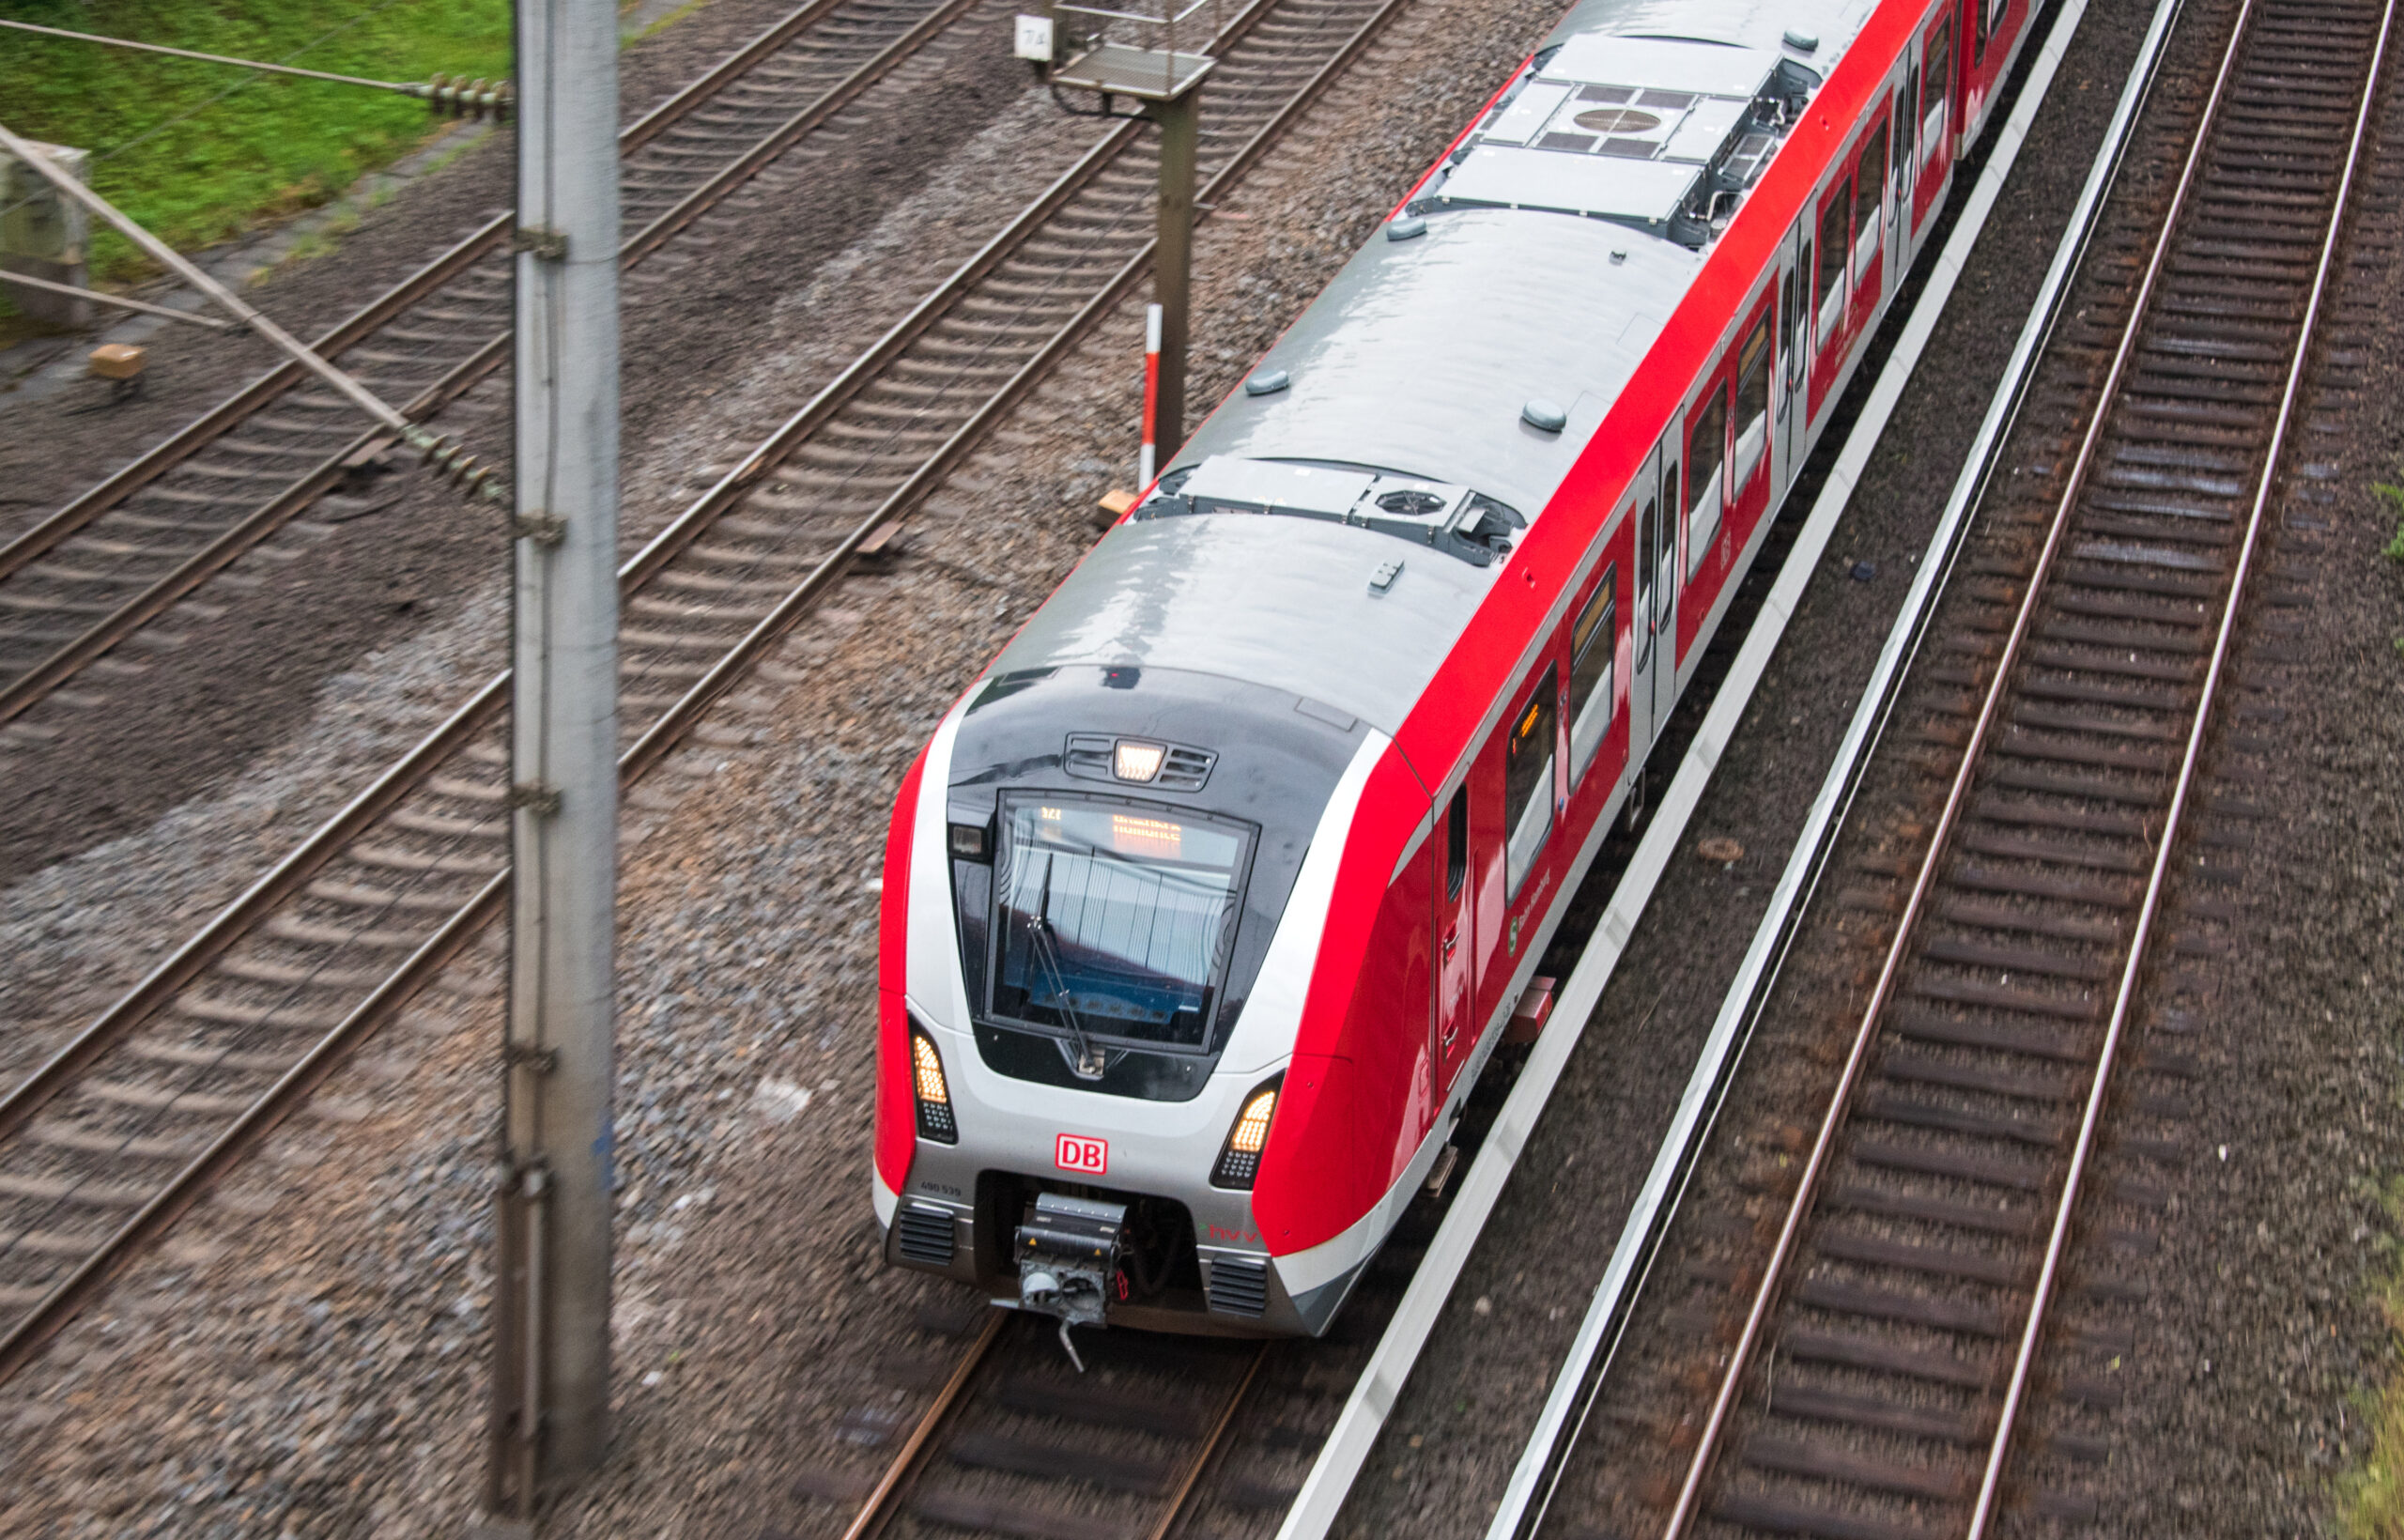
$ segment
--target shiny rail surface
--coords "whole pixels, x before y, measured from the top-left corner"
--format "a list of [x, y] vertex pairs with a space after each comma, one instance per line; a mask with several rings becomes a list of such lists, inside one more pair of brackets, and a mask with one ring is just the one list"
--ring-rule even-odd
[[[1601, 1407], [1611, 1442], [1681, 1451], [1666, 1481], [1614, 1480], [1600, 1451], [1555, 1496], [1543, 1530], [1911, 1539], [1987, 1532], [2004, 1498], [2041, 1349], [2056, 1339], [2113, 1336], [2090, 1314], [2064, 1328], [2050, 1316], [2132, 1011], [2143, 998], [2156, 922], [2182, 840], [2226, 663], [2339, 241], [2393, 23], [2393, 0], [2246, 0], [2154, 240], [2134, 254], [2104, 252], [2115, 316], [2090, 309], [2054, 339], [2062, 355], [2098, 360], [2065, 466], [1989, 513], [1994, 547], [1959, 577], [1901, 731], [1900, 756], [1944, 791], [1934, 817], [1901, 833], [1917, 854], [1888, 939], [1814, 1132], [1776, 1130], [1736, 1187], [1780, 1197], [1758, 1222], [1736, 1210], [1694, 1219], [1719, 1239], [1688, 1254], [1698, 1293], [1733, 1286], [1744, 1314], [1713, 1321], [1709, 1377]], [[2024, 1487], [2019, 1498], [2056, 1518], [2078, 1517], [2079, 1499]], [[2104, 1390], [2064, 1375], [2056, 1396], [2097, 1396]]]
[[[493, 678], [435, 732], [0, 1101], [0, 1378], [13, 1373], [75, 1311], [479, 932], [503, 905], [507, 858], [505, 673]], [[1152, 140], [1122, 122], [872, 347], [622, 567], [622, 775], [640, 778], [841, 578], [868, 537], [903, 517], [1148, 270], [1155, 213]], [[1202, 148], [1203, 202], [1234, 186], [1402, 8], [1404, 0], [1253, 0], [1214, 40]]]
[[[393, 435], [360, 424], [356, 410], [291, 363], [276, 368], [0, 549], [0, 725], [23, 714], [296, 517], [313, 509], [335, 520], [370, 512], [397, 494], [383, 479]], [[630, 270], [979, 5], [980, 0], [810, 0], [622, 133], [623, 264]], [[512, 293], [511, 216], [500, 214], [312, 344], [417, 423], [433, 418], [509, 362]]]

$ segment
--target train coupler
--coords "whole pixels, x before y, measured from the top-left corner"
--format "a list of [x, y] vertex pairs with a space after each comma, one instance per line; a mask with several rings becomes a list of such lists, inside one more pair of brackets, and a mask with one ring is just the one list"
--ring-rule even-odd
[[1071, 1325], [1103, 1325], [1106, 1306], [1119, 1277], [1119, 1245], [1126, 1215], [1125, 1206], [1048, 1193], [1038, 1194], [1031, 1221], [1017, 1227], [1014, 1243], [1019, 1266], [1021, 1309], [1057, 1317], [1062, 1345], [1081, 1374], [1085, 1367], [1069, 1335]]

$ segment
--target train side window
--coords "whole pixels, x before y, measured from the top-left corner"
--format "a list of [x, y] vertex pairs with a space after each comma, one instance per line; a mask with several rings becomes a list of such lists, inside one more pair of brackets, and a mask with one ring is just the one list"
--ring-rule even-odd
[[1655, 552], [1658, 526], [1657, 500], [1649, 495], [1641, 500], [1638, 512], [1633, 625], [1634, 666], [1641, 670], [1650, 660], [1654, 626], [1651, 622], [1651, 580], [1657, 566]]
[[1567, 709], [1571, 718], [1570, 747], [1573, 787], [1580, 782], [1594, 760], [1615, 713], [1614, 673], [1616, 654], [1616, 563], [1607, 566], [1597, 585], [1573, 624], [1570, 691]]
[[1549, 838], [1554, 813], [1555, 704], [1558, 691], [1557, 665], [1549, 669], [1512, 723], [1506, 747], [1505, 807], [1507, 893], [1515, 898]]
[[1466, 783], [1453, 795], [1446, 815], [1446, 899], [1450, 903], [1458, 900], [1469, 870], [1469, 796]]
[[1855, 244], [1853, 254], [1853, 276], [1857, 283], [1878, 253], [1883, 228], [1884, 195], [1888, 166], [1888, 122], [1882, 117], [1866, 135], [1856, 172]]
[[1908, 67], [1899, 100], [1900, 106], [1896, 120], [1895, 168], [1900, 177], [1917, 166], [1913, 152], [1919, 118], [1916, 107], [1921, 89], [1921, 72], [1919, 64]]
[[1843, 309], [1844, 275], [1849, 240], [1852, 189], [1849, 181], [1840, 181], [1828, 190], [1821, 215], [1814, 300], [1816, 308], [1816, 341], [1824, 346], [1835, 330]]
[[1724, 383], [1714, 387], [1692, 418], [1688, 442], [1688, 472], [1687, 484], [1687, 577], [1690, 579], [1699, 570], [1718, 531], [1722, 504], [1721, 473], [1726, 457], [1727, 393]]
[[[1675, 524], [1681, 487], [1676, 454], [1673, 447], [1667, 450], [1660, 481], [1661, 533], [1655, 558], [1652, 599], [1654, 630], [1666, 635], [1672, 628], [1677, 563], [1677, 543]], [[1674, 429], [1669, 442], [1675, 445]]]
[[[1798, 377], [1801, 331], [1797, 321], [1800, 312], [1797, 302], [1797, 270], [1791, 267], [1781, 277], [1779, 303], [1780, 316], [1784, 318], [1787, 382], [1790, 389]], [[1784, 416], [1785, 394], [1781, 392], [1779, 402], [1780, 416]]]
[[1739, 351], [1735, 397], [1735, 432], [1734, 471], [1730, 485], [1740, 490], [1747, 486], [1764, 460], [1768, 439], [1768, 416], [1770, 408], [1770, 362], [1771, 317], [1764, 316], [1753, 328]]
[[1943, 143], [1948, 128], [1949, 87], [1955, 65], [1953, 19], [1949, 13], [1935, 26], [1929, 45], [1921, 107], [1920, 152], [1923, 165], [1934, 158]]

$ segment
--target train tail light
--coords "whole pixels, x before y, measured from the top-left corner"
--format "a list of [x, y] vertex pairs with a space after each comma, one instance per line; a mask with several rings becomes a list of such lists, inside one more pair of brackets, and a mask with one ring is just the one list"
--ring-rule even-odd
[[1212, 1187], [1249, 1191], [1254, 1185], [1277, 1101], [1280, 1082], [1273, 1081], [1251, 1092], [1227, 1137], [1210, 1178]]
[[942, 1063], [932, 1040], [914, 1026], [910, 1034], [913, 1087], [917, 1113], [917, 1132], [921, 1137], [946, 1144], [957, 1144], [958, 1132]]

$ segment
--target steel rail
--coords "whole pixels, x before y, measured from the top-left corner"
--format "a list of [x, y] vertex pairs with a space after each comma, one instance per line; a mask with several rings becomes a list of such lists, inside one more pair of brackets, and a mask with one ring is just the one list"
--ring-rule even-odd
[[347, 372], [339, 369], [273, 320], [38, 151], [32, 145], [0, 124], [0, 146], [49, 182], [57, 192], [100, 218], [156, 261], [164, 266], [253, 332], [287, 355], [291, 362], [340, 394], [355, 408], [398, 434], [411, 426], [398, 411]]
[[[343, 446], [33, 668], [0, 688], [0, 723], [16, 717], [288, 523], [362, 458], [398, 441], [393, 429], [379, 425]], [[947, 1], [806, 107], [789, 117], [736, 160], [620, 246], [621, 266], [629, 270], [805, 136], [852, 102], [980, 0]], [[400, 415], [413, 423], [429, 420], [501, 367], [511, 356], [514, 334], [504, 330], [400, 408]], [[0, 551], [0, 579], [11, 572]]]
[[[0, 548], [0, 581], [8, 578], [263, 408], [300, 380], [303, 372], [289, 361], [270, 370]], [[414, 302], [446, 284], [483, 256], [508, 231], [505, 216], [452, 247], [373, 302], [316, 338], [310, 346], [321, 355], [336, 356]]]
[[[1994, 480], [2002, 450], [2028, 398], [2044, 346], [2060, 323], [2073, 275], [2090, 248], [2108, 192], [2124, 166], [2142, 104], [2153, 89], [2181, 0], [2158, 0], [2149, 29], [2047, 271], [1872, 671], [1711, 1031], [1659, 1152], [1487, 1532], [1487, 1540], [1521, 1540], [1543, 1531], [1573, 1450], [1581, 1440], [1619, 1352], [1758, 1025], [1827, 873], [1872, 760], [1887, 741], [1908, 671], [1920, 653], [1965, 545], [1972, 515]], [[2085, 10], [2080, 0], [2061, 11], [2033, 64], [2026, 90], [1948, 247], [1947, 258], [1967, 257]], [[1935, 322], [1916, 313], [1897, 362], [1917, 364], [1917, 344]], [[1961, 260], [1947, 260], [1931, 282], [1932, 298], [1942, 300], [1962, 270]], [[1873, 395], [1864, 418], [1882, 418], [1892, 402]], [[1831, 477], [1848, 495], [1853, 477], [1842, 462]]]
[[[1277, 1532], [1278, 1540], [1320, 1540], [1329, 1534], [1572, 1053], [1580, 1042], [1672, 855], [1801, 602], [1813, 572], [2009, 177], [2085, 8], [2080, 1], [2058, 8], [2045, 42], [2027, 62], [2025, 82], [1944, 248], [1922, 255], [1932, 273], [1846, 438], [1723, 682], [1573, 970], [1555, 993], [1554, 1019], [1518, 1075], [1485, 1143], [1458, 1182], [1458, 1190], [1368, 1365], [1364, 1369]], [[1734, 1038], [1735, 1009], [1724, 1005], [1672, 1119], [1672, 1130], [1639, 1197], [1571, 1351], [1578, 1357], [1558, 1375], [1487, 1533], [1487, 1540], [1510, 1540], [1534, 1529], [1529, 1505], [1549, 1486], [1553, 1455], [1574, 1437], [1563, 1433], [1585, 1370], [1613, 1313], [1613, 1302], [1680, 1158], [1678, 1125], [1700, 1116], [1719, 1075], [1714, 1062]], [[1958, 506], [1986, 476], [1990, 450], [2021, 401], [2017, 388], [1991, 407], [1949, 506]], [[1943, 521], [1913, 588], [1931, 582], [1954, 541]], [[1842, 779], [1842, 752], [1810, 816], [1833, 808]], [[1799, 889], [1811, 857], [1799, 846], [1779, 892]], [[2036, 343], [2026, 330], [2003, 373], [2009, 386]], [[1759, 932], [1743, 967], [1764, 966], [1775, 936]], [[1861, 736], [1874, 715], [1866, 704], [1849, 732]], [[2165, 29], [2172, 1], [2158, 8], [2153, 28]], [[2100, 165], [2080, 205], [2096, 200]], [[2073, 214], [2071, 229], [2083, 243], [2082, 215]], [[1903, 647], [1901, 619], [1888, 653]]]
[[[1144, 124], [1129, 120], [1109, 131], [997, 234], [700, 497], [690, 508], [660, 531], [622, 569], [622, 583], [640, 583], [683, 550], [728, 507], [785, 461], [809, 437], [858, 394], [984, 277], [1002, 265], [1042, 223], [1094, 180], [1140, 132]], [[1314, 100], [1404, 1], [1387, 0], [1302, 89], [1296, 101]], [[1038, 351], [1037, 360], [1048, 365], [1108, 308], [1100, 301], [1089, 303]], [[1207, 47], [1221, 53], [1247, 35], [1279, 0], [1252, 0]], [[1227, 170], [1251, 165], [1299, 109], [1290, 103], [1232, 158]], [[980, 432], [998, 412], [993, 403], [1008, 392], [1012, 401], [1033, 381], [1033, 363], [1018, 372], [970, 422]], [[840, 557], [846, 561], [877, 527], [893, 516], [894, 498], [847, 535]], [[1150, 262], [1152, 244], [1148, 241], [1102, 293], [1124, 293]], [[823, 563], [778, 608], [805, 603], [832, 572]], [[973, 442], [964, 427], [935, 453], [948, 467]], [[1225, 169], [1215, 175], [1195, 201], [1208, 203], [1228, 181]], [[932, 478], [920, 472], [904, 485], [914, 500], [931, 488]]]
[[881, 1530], [888, 1513], [888, 1503], [944, 1423], [951, 1416], [973, 1376], [991, 1352], [1010, 1313], [998, 1307], [989, 1308], [984, 1325], [967, 1351], [911, 1432], [845, 1532], [842, 1540], [863, 1540]]
[[[983, 1327], [885, 1470], [843, 1532], [841, 1540], [874, 1540], [895, 1517], [895, 1502], [934, 1447], [937, 1436], [961, 1409], [968, 1385], [988, 1357], [1013, 1311], [991, 1308]], [[1224, 1447], [1236, 1417], [1267, 1361], [1272, 1343], [1262, 1341], [1210, 1425], [1198, 1448], [1166, 1495], [1165, 1510], [1146, 1532], [1146, 1540], [1167, 1540], [1179, 1524], [1213, 1459]]]
[[[457, 749], [506, 702], [511, 674], [505, 670], [186, 944], [0, 1101], [0, 1139], [6, 1139], [90, 1061], [148, 1016]], [[621, 594], [629, 598], [784, 459], [980, 278], [999, 264], [1102, 168], [1102, 147], [1122, 147], [1139, 127], [1128, 123], [1114, 131], [872, 346], [620, 567]], [[637, 772], [656, 762], [706, 706], [808, 608], [888, 513], [882, 507], [850, 532], [833, 557], [806, 576], [763, 622], [749, 633], [626, 752]], [[1238, 37], [1279, 0], [1255, 0], [1227, 30]], [[1024, 369], [1002, 390], [1022, 392], [1032, 379]], [[1391, 16], [1405, 0], [1388, 0], [1372, 22]], [[1071, 329], [1091, 323], [1090, 305], [1069, 324]], [[960, 435], [937, 454], [963, 452]], [[1357, 33], [1343, 56], [1351, 56], [1364, 39]], [[1041, 357], [1056, 359], [1062, 347], [1048, 344]], [[1113, 286], [1133, 282], [1124, 268]]]
[[506, 870], [495, 876], [337, 1025], [330, 1030], [231, 1124], [0, 1337], [0, 1383], [15, 1374], [131, 1255], [161, 1235], [254, 1146], [301, 1106], [363, 1039], [434, 978], [502, 909], [511, 881]]
[[855, 100], [893, 68], [912, 54], [978, 4], [979, 0], [946, 0], [840, 83], [777, 126], [744, 153], [622, 245], [621, 259], [629, 268], [653, 252], [839, 111]]
[[2115, 1066], [2189, 801], [2272, 492], [2305, 371], [2381, 77], [2396, 0], [2385, 0], [2379, 37], [2365, 76], [2345, 166], [2333, 205], [2310, 292], [2189, 732], [2076, 1140], [1965, 1539], [1983, 1540], [1992, 1517], [2019, 1409], [2025, 1398]]
[[[97, 1059], [147, 1020], [490, 723], [506, 705], [512, 674], [503, 670], [153, 972], [0, 1100], [0, 1140], [7, 1140]], [[5, 1380], [143, 1245], [154, 1239], [254, 1142], [295, 1109], [348, 1052], [400, 1008], [500, 910], [507, 890], [505, 870], [445, 921], [439, 932], [307, 1052], [302, 1060], [149, 1203], [0, 1338], [0, 1380]], [[941, 479], [930, 465], [952, 465], [1108, 308], [1105, 298], [1123, 295], [1151, 257], [1149, 241], [932, 457], [776, 607], [771, 619], [753, 627], [620, 756], [622, 785], [629, 785], [655, 765], [717, 699], [828, 588], [870, 533]], [[632, 595], [807, 437], [794, 427], [837, 389], [831, 386], [773, 436], [774, 456], [758, 450], [619, 569], [622, 593]], [[1253, 164], [1406, 2], [1387, 0], [1209, 181], [1214, 193]], [[998, 236], [940, 289], [956, 299], [968, 285], [962, 274], [988, 272], [1009, 254]], [[1282, 0], [1255, 0], [1212, 43], [1224, 49], [1266, 17]], [[1035, 204], [1053, 211], [1102, 168], [1095, 164], [1071, 187], [1056, 182]], [[915, 337], [937, 317], [916, 313], [886, 334]], [[1022, 240], [1042, 223], [1021, 217], [1009, 228]], [[1122, 148], [1136, 125], [1124, 125], [1102, 140]], [[862, 373], [841, 400], [865, 386], [869, 375]]]
[[1215, 1455], [1220, 1452], [1235, 1417], [1267, 1361], [1272, 1343], [1263, 1340], [1207, 1436], [1202, 1446], [1169, 1496], [1168, 1506], [1156, 1525], [1148, 1533], [1147, 1540], [1167, 1540], [1182, 1517], [1193, 1495]]
[[[273, 368], [0, 548], [0, 580], [21, 569], [300, 381], [304, 371], [289, 361]], [[318, 336], [309, 346], [320, 355], [331, 356], [349, 347], [486, 254], [510, 235], [516, 216], [508, 212], [493, 218], [393, 287]], [[716, 96], [795, 36], [843, 4], [845, 0], [810, 0], [619, 133], [621, 156], [641, 147]]]
[[1816, 1199], [1820, 1181], [1850, 1107], [1852, 1093], [1875, 1042], [1879, 1024], [1954, 828], [1958, 824], [1985, 746], [2105, 426], [2109, 403], [2116, 397], [2170, 250], [2171, 235], [2185, 207], [2253, 14], [2255, 0], [2243, 0], [2119, 338], [2039, 555], [2025, 589], [1870, 996], [1736, 1340], [1732, 1346], [1711, 1407], [1663, 1532], [1664, 1540], [1679, 1540], [1690, 1525], [1754, 1352]]
[[[872, 512], [855, 526], [829, 554], [635, 743], [625, 757], [638, 772], [661, 759], [712, 701], [732, 688], [752, 663], [810, 609], [874, 532], [904, 516], [972, 451], [999, 418], [1011, 408], [1140, 281], [1153, 260], [1156, 239], [1147, 243], [940, 447]], [[1407, 0], [1385, 0], [1299, 92], [1211, 177], [1196, 199], [1205, 203], [1234, 184], [1397, 13]], [[678, 531], [671, 525], [629, 565], [649, 574], [674, 553], [661, 549]], [[740, 495], [735, 482], [753, 462], [748, 458], [702, 500], [724, 497], [720, 511]], [[776, 460], [759, 464], [741, 486], [772, 470]], [[699, 533], [697, 528], [683, 531], [676, 550]]]
[[322, 867], [464, 746], [508, 703], [507, 674], [494, 679], [387, 770], [100, 1015], [0, 1099], [0, 1142], [13, 1136], [30, 1117], [103, 1053], [161, 1008], [314, 876]]

